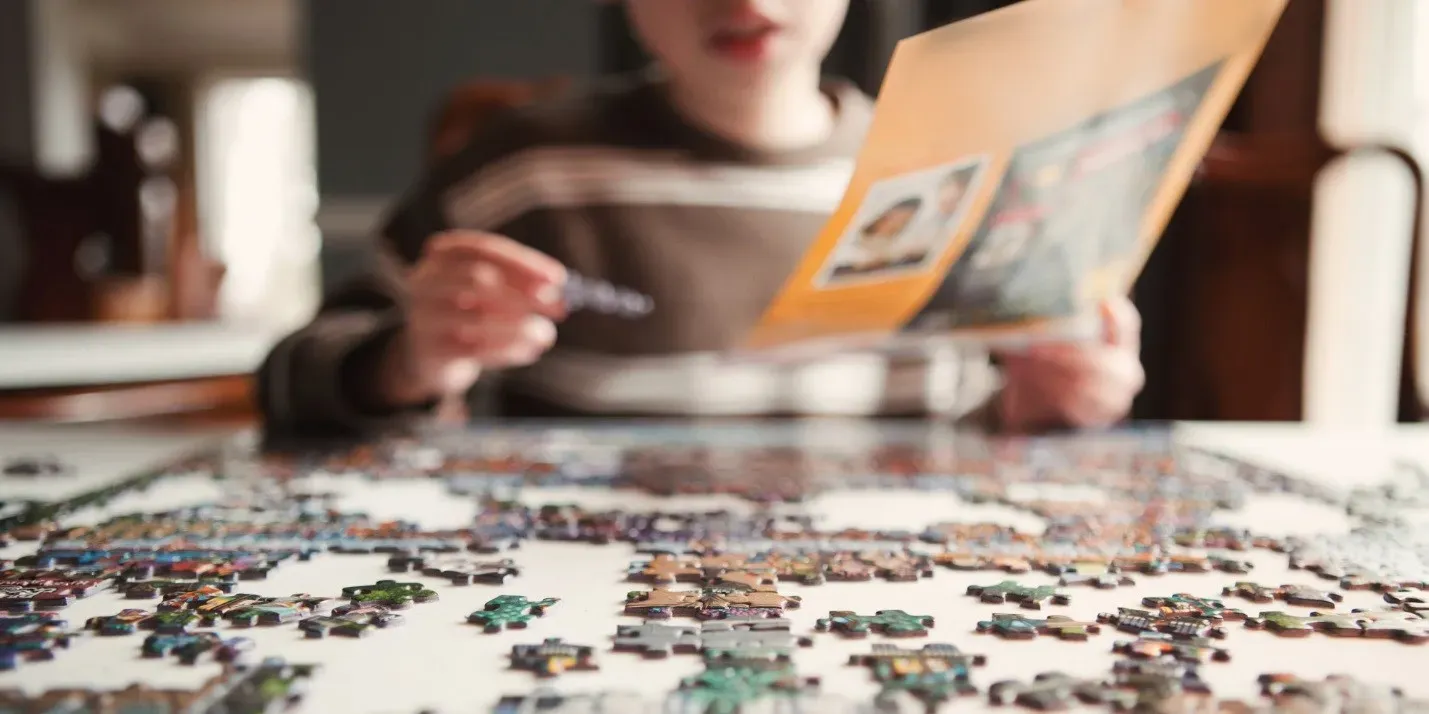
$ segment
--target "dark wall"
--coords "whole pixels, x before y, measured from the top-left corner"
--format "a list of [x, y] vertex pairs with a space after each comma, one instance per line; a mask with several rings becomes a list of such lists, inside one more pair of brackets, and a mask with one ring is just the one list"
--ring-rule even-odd
[[[30, 3], [26, 1], [0, 2], [0, 165], [30, 166], [34, 158], [31, 46], [28, 30], [30, 26]], [[19, 228], [10, 196], [0, 184], [0, 323], [9, 319], [15, 314], [15, 296], [19, 286], [22, 263]]]
[[325, 195], [388, 195], [403, 189], [417, 173], [429, 117], [446, 92], [462, 81], [478, 77], [531, 78], [557, 74], [585, 76], [597, 65], [597, 3], [565, 0], [308, 0], [307, 26], [309, 75], [316, 93], [320, 187]]
[[[360, 214], [368, 214], [406, 189], [417, 177], [431, 116], [447, 92], [461, 82], [479, 77], [524, 78], [564, 75], [579, 78], [593, 74], [598, 61], [598, 3], [581, 0], [305, 0], [307, 72], [316, 97], [319, 190], [325, 206], [358, 204]], [[361, 270], [370, 256], [367, 235], [336, 235], [328, 228], [323, 253], [324, 282], [330, 286]]]

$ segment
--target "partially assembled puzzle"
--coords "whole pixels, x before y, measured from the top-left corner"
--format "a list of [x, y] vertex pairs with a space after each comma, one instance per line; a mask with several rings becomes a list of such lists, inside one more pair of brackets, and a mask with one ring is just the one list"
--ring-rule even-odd
[[[1397, 675], [1429, 666], [1429, 475], [1409, 463], [1372, 486], [1336, 488], [1178, 442], [1166, 431], [1137, 430], [1086, 437], [1002, 438], [889, 426], [872, 443], [809, 440], [768, 425], [599, 424], [435, 431], [373, 443], [272, 451], [243, 438], [55, 500], [27, 502], [0, 515], [0, 712], [224, 712], [326, 711], [419, 712], [850, 712], [890, 714], [990, 707], [1093, 708], [1155, 712], [1429, 712], [1422, 683]], [[16, 455], [0, 483], [76, 477], [61, 455]], [[1279, 505], [1291, 531], [1237, 526], [1266, 499]], [[1303, 514], [1338, 514], [1344, 528], [1305, 522]], [[1323, 674], [1337, 657], [1361, 676]], [[842, 499], [840, 521], [822, 506]]]

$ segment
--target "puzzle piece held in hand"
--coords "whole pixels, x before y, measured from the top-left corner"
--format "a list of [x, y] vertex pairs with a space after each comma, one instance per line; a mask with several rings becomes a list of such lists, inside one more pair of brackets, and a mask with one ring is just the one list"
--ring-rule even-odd
[[816, 628], [822, 631], [835, 631], [847, 637], [861, 638], [866, 636], [870, 630], [891, 637], [905, 637], [926, 636], [929, 628], [933, 627], [934, 620], [931, 616], [911, 615], [901, 610], [881, 610], [871, 616], [858, 615], [851, 611], [831, 611], [829, 617], [816, 620]]

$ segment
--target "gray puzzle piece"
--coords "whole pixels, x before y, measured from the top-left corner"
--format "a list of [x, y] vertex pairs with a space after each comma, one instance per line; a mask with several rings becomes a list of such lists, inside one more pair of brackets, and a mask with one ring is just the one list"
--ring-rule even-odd
[[628, 714], [655, 713], [656, 704], [633, 693], [615, 692], [564, 694], [544, 688], [524, 696], [510, 696], [502, 698], [492, 714]]
[[791, 630], [792, 624], [788, 619], [756, 620], [742, 618], [735, 620], [705, 622], [700, 636], [701, 648], [705, 651], [720, 651], [767, 650], [788, 651], [800, 646], [811, 646], [812, 638], [795, 636]]
[[673, 652], [694, 652], [699, 649], [701, 641], [699, 630], [695, 625], [670, 625], [653, 622], [647, 622], [641, 625], [618, 625], [614, 646], [615, 651], [641, 652], [646, 658], [660, 658], [669, 656]]

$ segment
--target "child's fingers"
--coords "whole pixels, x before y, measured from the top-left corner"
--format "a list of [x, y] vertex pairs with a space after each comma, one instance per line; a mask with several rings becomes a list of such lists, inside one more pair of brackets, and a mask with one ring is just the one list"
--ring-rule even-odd
[[479, 264], [461, 269], [449, 269], [426, 276], [415, 282], [412, 288], [413, 303], [420, 307], [434, 306], [452, 307], [477, 313], [496, 312], [517, 312], [541, 314], [553, 319], [564, 318], [565, 308], [562, 292], [553, 286], [549, 293], [532, 294], [509, 284], [500, 269], [490, 264]]
[[1124, 296], [1116, 296], [1102, 303], [1101, 312], [1103, 327], [1103, 339], [1105, 344], [1114, 346], [1133, 345], [1139, 342], [1142, 323], [1140, 313], [1130, 299]]
[[534, 288], [545, 285], [563, 285], [567, 278], [567, 271], [560, 262], [541, 252], [502, 236], [493, 234], [467, 231], [452, 231], [435, 236], [427, 245], [427, 259], [456, 263], [463, 262], [487, 263], [497, 266], [505, 273], [511, 283]]
[[556, 327], [549, 319], [535, 315], [493, 317], [476, 324], [466, 324], [458, 331], [458, 336], [473, 354], [504, 351], [514, 347], [544, 349], [553, 344], [556, 337]]

